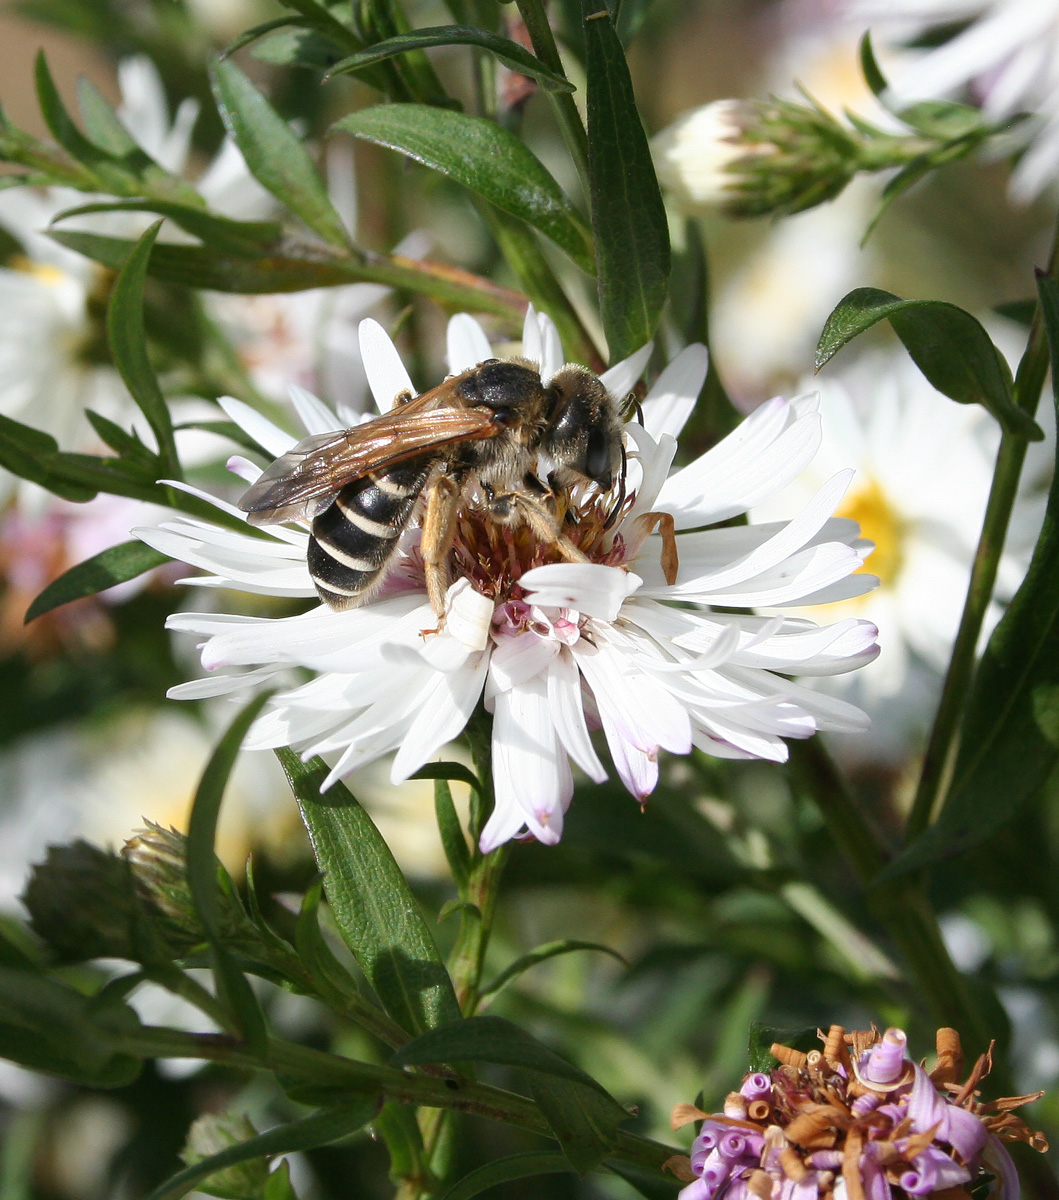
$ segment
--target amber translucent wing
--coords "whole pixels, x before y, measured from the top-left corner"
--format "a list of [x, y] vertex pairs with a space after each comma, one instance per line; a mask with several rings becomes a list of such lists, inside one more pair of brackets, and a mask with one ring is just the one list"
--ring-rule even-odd
[[242, 497], [239, 504], [251, 524], [261, 525], [314, 517], [343, 486], [373, 471], [380, 471], [418, 456], [463, 441], [494, 437], [502, 430], [493, 413], [485, 408], [438, 408], [436, 394], [429, 392], [353, 429], [308, 437], [274, 462]]

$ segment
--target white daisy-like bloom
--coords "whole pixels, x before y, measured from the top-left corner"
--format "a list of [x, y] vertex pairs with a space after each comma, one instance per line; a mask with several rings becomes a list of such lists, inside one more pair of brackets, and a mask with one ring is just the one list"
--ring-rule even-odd
[[1059, 176], [1059, 0], [850, 0], [849, 17], [858, 28], [870, 27], [881, 42], [907, 43], [933, 29], [947, 25], [966, 26], [941, 45], [917, 55], [890, 75], [893, 92], [909, 100], [953, 97], [969, 87], [985, 114], [998, 121], [1024, 111], [1035, 115], [1020, 132], [1027, 147], [1012, 176], [1012, 197], [1025, 202], [1041, 194]]
[[[864, 354], [833, 375], [826, 373], [814, 381], [821, 394], [822, 448], [811, 466], [789, 488], [753, 510], [754, 519], [769, 519], [802, 502], [838, 466], [854, 465], [856, 477], [837, 514], [856, 520], [875, 548], [866, 565], [880, 580], [879, 588], [831, 607], [830, 613], [866, 618], [877, 627], [885, 653], [865, 670], [845, 680], [820, 681], [818, 686], [859, 704], [874, 722], [870, 739], [843, 739], [842, 752], [859, 761], [900, 762], [925, 735], [964, 605], [969, 575], [989, 493], [998, 438], [995, 423], [980, 406], [955, 404], [932, 388], [902, 349]], [[1022, 573], [1010, 555], [1002, 561], [1001, 584], [1015, 587]], [[1000, 605], [992, 605], [983, 631], [987, 634], [1000, 615]], [[1017, 539], [1032, 546], [1032, 536]]]
[[[865, 550], [854, 522], [831, 519], [851, 479], [849, 470], [833, 476], [792, 520], [708, 528], [745, 513], [785, 486], [811, 462], [821, 437], [815, 397], [767, 402], [717, 447], [671, 474], [677, 434], [693, 408], [707, 371], [703, 346], [683, 350], [654, 383], [642, 405], [644, 424], [625, 425], [629, 466], [625, 501], [589, 485], [570, 494], [566, 532], [589, 561], [563, 562], [554, 544], [541, 543], [527, 527], [497, 529], [470, 492], [459, 514], [443, 621], [427, 601], [417, 528], [408, 530], [399, 561], [369, 604], [339, 613], [322, 604], [287, 619], [186, 612], [170, 618], [169, 628], [197, 636], [207, 676], [172, 690], [180, 699], [228, 695], [240, 701], [261, 686], [281, 687], [247, 735], [249, 748], [293, 747], [307, 758], [318, 753], [334, 762], [325, 787], [363, 765], [393, 752], [392, 782], [404, 781], [460, 734], [481, 699], [493, 716], [492, 753], [496, 806], [480, 838], [485, 852], [526, 831], [548, 845], [558, 842], [573, 789], [571, 762], [597, 783], [607, 774], [589, 736], [590, 725], [602, 728], [614, 769], [641, 803], [657, 785], [660, 751], [783, 761], [789, 752], [783, 738], [805, 738], [820, 730], [864, 730], [862, 712], [787, 678], [849, 671], [876, 657], [876, 628], [858, 617], [823, 626], [796, 617], [755, 615], [752, 607], [817, 604], [858, 595], [874, 582], [858, 572]], [[308, 534], [304, 527], [271, 526], [261, 538], [182, 516], [136, 534], [160, 551], [209, 572], [194, 584], [305, 599], [316, 595], [306, 565]], [[417, 392], [383, 328], [368, 320], [361, 325], [362, 350], [373, 393], [383, 410], [404, 392]], [[449, 323], [448, 366], [457, 374], [493, 356], [478, 322], [462, 314]], [[529, 311], [522, 352], [549, 381], [564, 363], [553, 323]], [[270, 454], [283, 455], [298, 440], [235, 401], [225, 408]], [[600, 377], [614, 398], [625, 398], [651, 353], [647, 346]], [[340, 423], [316, 398], [295, 389], [293, 399], [308, 433], [328, 432]], [[666, 541], [655, 529], [672, 518], [679, 564], [671, 583], [662, 564]], [[238, 457], [229, 464], [251, 482], [261, 469]], [[291, 681], [293, 667], [315, 672], [310, 682]]]
[[[0, 267], [0, 413], [20, 420], [28, 418], [35, 427], [53, 435], [64, 449], [94, 448], [98, 439], [83, 416], [86, 408], [126, 424], [137, 412], [119, 376], [102, 352], [105, 337], [102, 320], [110, 275], [103, 268], [47, 237], [46, 229], [60, 212], [100, 198], [70, 189], [18, 187], [0, 191], [0, 224], [18, 240], [23, 251]], [[132, 137], [165, 169], [179, 174], [187, 162], [198, 105], [193, 99], [183, 101], [171, 121], [158, 69], [145, 57], [122, 60], [117, 73], [123, 100], [116, 113]], [[265, 216], [275, 203], [250, 175], [240, 152], [229, 138], [196, 185], [210, 206], [226, 215], [248, 219]], [[137, 237], [152, 221], [150, 214], [113, 213], [77, 218], [75, 226], [117, 236]], [[14, 478], [0, 470], [0, 498], [14, 490]]]

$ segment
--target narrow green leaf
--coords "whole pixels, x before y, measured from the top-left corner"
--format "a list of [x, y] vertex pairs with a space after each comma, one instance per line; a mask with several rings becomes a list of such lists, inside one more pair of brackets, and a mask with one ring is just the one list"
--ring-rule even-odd
[[612, 1098], [580, 1084], [573, 1084], [538, 1073], [532, 1073], [529, 1078], [531, 1094], [546, 1119], [565, 1156], [576, 1171], [583, 1175], [596, 1168], [615, 1147], [617, 1127], [630, 1116]]
[[[960, 853], [984, 840], [1006, 823], [1039, 792], [1059, 761], [1059, 588], [1059, 468], [1052, 480], [1044, 521], [1027, 574], [990, 639], [974, 677], [960, 732], [959, 749], [944, 807], [936, 820], [880, 877], [889, 878]], [[1057, 409], [1059, 401], [1059, 284], [1044, 275], [1038, 281], [1042, 314], [1050, 348]]]
[[288, 14], [258, 24], [243, 32], [227, 45], [221, 53], [221, 58], [226, 59], [258, 39], [276, 31], [289, 27], [304, 28], [309, 27], [310, 23], [305, 18]]
[[249, 1046], [262, 1051], [267, 1040], [265, 1020], [253, 991], [225, 945], [221, 890], [214, 847], [220, 808], [227, 782], [247, 732], [269, 698], [269, 693], [263, 693], [252, 700], [236, 717], [216, 747], [203, 773], [194, 798], [188, 826], [186, 857], [188, 886], [195, 909], [208, 939], [219, 996], [230, 1010]]
[[471, 1172], [442, 1195], [438, 1200], [469, 1200], [490, 1188], [521, 1179], [550, 1174], [568, 1173], [572, 1170], [570, 1162], [562, 1155], [549, 1152], [527, 1152], [492, 1161]]
[[135, 184], [135, 176], [121, 165], [115, 157], [89, 141], [76, 125], [65, 107], [53, 79], [43, 51], [38, 51], [35, 65], [35, 79], [38, 102], [46, 124], [60, 146], [78, 162], [91, 171], [108, 189], [126, 195]]
[[99, 490], [68, 478], [57, 468], [55, 461], [59, 454], [57, 441], [49, 435], [0, 414], [0, 465], [19, 477], [39, 485], [67, 500], [82, 503], [93, 498]]
[[289, 1160], [283, 1159], [277, 1168], [271, 1172], [262, 1195], [262, 1200], [298, 1200], [290, 1178]]
[[170, 413], [148, 358], [143, 321], [143, 292], [148, 262], [161, 224], [158, 220], [143, 234], [125, 261], [114, 284], [107, 312], [108, 339], [115, 364], [126, 386], [149, 423], [158, 443], [161, 462], [168, 478], [180, 478], [182, 474], [174, 438]]
[[448, 761], [440, 761], [426, 764], [410, 777], [411, 779], [457, 781], [467, 784], [474, 791], [481, 792], [481, 783], [475, 774], [461, 763]]
[[329, 71], [329, 76], [354, 72], [405, 52], [449, 45], [472, 45], [487, 50], [512, 71], [536, 79], [545, 90], [572, 92], [576, 89], [565, 77], [550, 70], [535, 56], [516, 42], [481, 28], [455, 25], [419, 28], [410, 33], [387, 39], [342, 60]]
[[373, 1133], [384, 1141], [390, 1161], [388, 1174], [391, 1180], [398, 1185], [402, 1179], [423, 1179], [429, 1169], [425, 1160], [424, 1145], [421, 1131], [414, 1110], [400, 1103], [388, 1101], [381, 1108], [372, 1125]]
[[425, 919], [389, 849], [365, 810], [340, 782], [323, 794], [319, 790], [329, 770], [318, 758], [306, 764], [289, 748], [276, 751], [298, 800], [324, 880], [324, 887], [337, 927], [389, 1015], [403, 1028], [418, 1034], [459, 1017], [459, 1007], [451, 981]]
[[390, 148], [452, 178], [506, 212], [526, 221], [561, 247], [579, 266], [590, 273], [594, 270], [590, 235], [583, 221], [544, 166], [518, 138], [492, 121], [447, 109], [417, 104], [388, 104], [361, 110], [339, 120], [333, 128]]
[[350, 245], [349, 236], [330, 200], [325, 186], [301, 140], [250, 81], [231, 61], [221, 60], [214, 65], [212, 74], [215, 97], [225, 125], [242, 152], [252, 174], [296, 215], [328, 243], [345, 249]]
[[427, 1032], [397, 1051], [390, 1060], [393, 1066], [480, 1061], [517, 1067], [573, 1082], [588, 1088], [609, 1099], [626, 1118], [626, 1113], [596, 1080], [508, 1020], [492, 1016], [477, 1016], [456, 1021]]
[[117, 158], [143, 153], [117, 116], [116, 112], [92, 81], [84, 75], [77, 78], [77, 91], [78, 103], [88, 136], [99, 149]]
[[118, 455], [151, 470], [153, 477], [159, 473], [158, 458], [140, 439], [136, 433], [125, 430], [113, 421], [87, 408], [84, 413], [94, 430], [107, 446], [116, 451]]
[[1006, 431], [1037, 441], [1044, 435], [1030, 416], [1014, 403], [1011, 374], [1006, 362], [977, 319], [955, 305], [939, 301], [905, 300], [881, 289], [859, 288], [846, 295], [828, 317], [816, 351], [816, 365], [819, 370], [848, 342], [880, 321], [888, 320], [916, 364], [936, 390], [960, 403], [978, 403], [987, 409]]
[[323, 891], [322, 883], [317, 881], [305, 893], [295, 929], [295, 945], [302, 962], [310, 973], [320, 996], [336, 1011], [346, 1011], [349, 997], [359, 994], [355, 980], [335, 956], [327, 944], [319, 924], [319, 906]]
[[875, 97], [880, 98], [888, 89], [889, 85], [882, 72], [875, 57], [870, 35], [867, 31], [862, 37], [859, 47], [859, 54], [860, 62], [865, 81]]
[[480, 993], [483, 997], [497, 992], [528, 969], [549, 959], [576, 951], [595, 951], [609, 955], [627, 967], [628, 963], [620, 953], [605, 945], [597, 942], [568, 939], [553, 942], [543, 945], [517, 959], [501, 972], [492, 982], [482, 989]]
[[600, 311], [612, 363], [629, 355], [652, 339], [666, 298], [670, 268], [670, 249], [667, 219], [647, 139], [636, 105], [626, 57], [609, 13], [595, 0], [583, 0], [587, 80], [587, 118], [589, 145], [589, 177], [593, 231], [595, 242]]
[[460, 888], [466, 885], [470, 871], [470, 854], [460, 821], [453, 802], [447, 778], [436, 778], [434, 790], [436, 815], [441, 842], [454, 879]]
[[104, 212], [150, 212], [169, 218], [186, 231], [221, 252], [249, 258], [260, 257], [281, 238], [282, 229], [278, 222], [239, 221], [198, 208], [172, 201], [149, 199], [137, 199], [122, 201], [91, 203], [68, 209], [56, 215], [54, 222], [85, 214]]
[[132, 540], [106, 549], [69, 569], [46, 587], [34, 600], [25, 614], [25, 623], [71, 601], [95, 594], [136, 577], [169, 561], [168, 557], [138, 541]]
[[303, 1151], [330, 1144], [355, 1132], [369, 1122], [375, 1114], [379, 1103], [373, 1098], [366, 1099], [318, 1111], [304, 1118], [270, 1130], [220, 1152], [180, 1171], [150, 1193], [147, 1200], [178, 1200], [214, 1172], [254, 1158]]

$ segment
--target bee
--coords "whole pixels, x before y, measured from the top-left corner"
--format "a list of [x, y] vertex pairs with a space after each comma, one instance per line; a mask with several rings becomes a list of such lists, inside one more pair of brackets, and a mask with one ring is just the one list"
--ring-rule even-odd
[[527, 524], [542, 541], [554, 543], [565, 559], [585, 562], [585, 557], [566, 535], [549, 502], [558, 490], [589, 482], [608, 492], [625, 472], [621, 416], [616, 402], [600, 379], [586, 368], [566, 364], [545, 384], [533, 362], [489, 359], [416, 397], [403, 393], [389, 412], [348, 430], [308, 437], [277, 459], [242, 497], [239, 504], [253, 526], [300, 520], [312, 522], [307, 566], [321, 600], [339, 611], [365, 602], [380, 585], [395, 558], [400, 537], [418, 511], [426, 587], [434, 612], [442, 617], [449, 580], [446, 561], [461, 503], [473, 489], [493, 521], [503, 524]]

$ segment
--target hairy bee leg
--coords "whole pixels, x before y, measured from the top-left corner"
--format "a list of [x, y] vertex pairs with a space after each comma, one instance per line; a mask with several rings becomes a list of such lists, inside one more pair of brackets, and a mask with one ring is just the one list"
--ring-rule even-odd
[[422, 521], [421, 550], [424, 563], [426, 588], [432, 608], [439, 618], [443, 618], [449, 581], [446, 557], [453, 541], [457, 508], [461, 488], [460, 482], [451, 475], [441, 474], [427, 486], [426, 506]]
[[662, 540], [662, 551], [660, 561], [667, 584], [671, 586], [676, 583], [679, 567], [678, 549], [676, 540], [674, 519], [671, 514], [660, 512], [650, 512], [640, 516], [639, 521], [643, 523], [647, 534], [657, 530]]
[[576, 562], [589, 562], [588, 557], [563, 533], [559, 522], [554, 515], [537, 499], [521, 493], [512, 493], [497, 499], [513, 504], [522, 519], [542, 542], [553, 542], [567, 561]]

